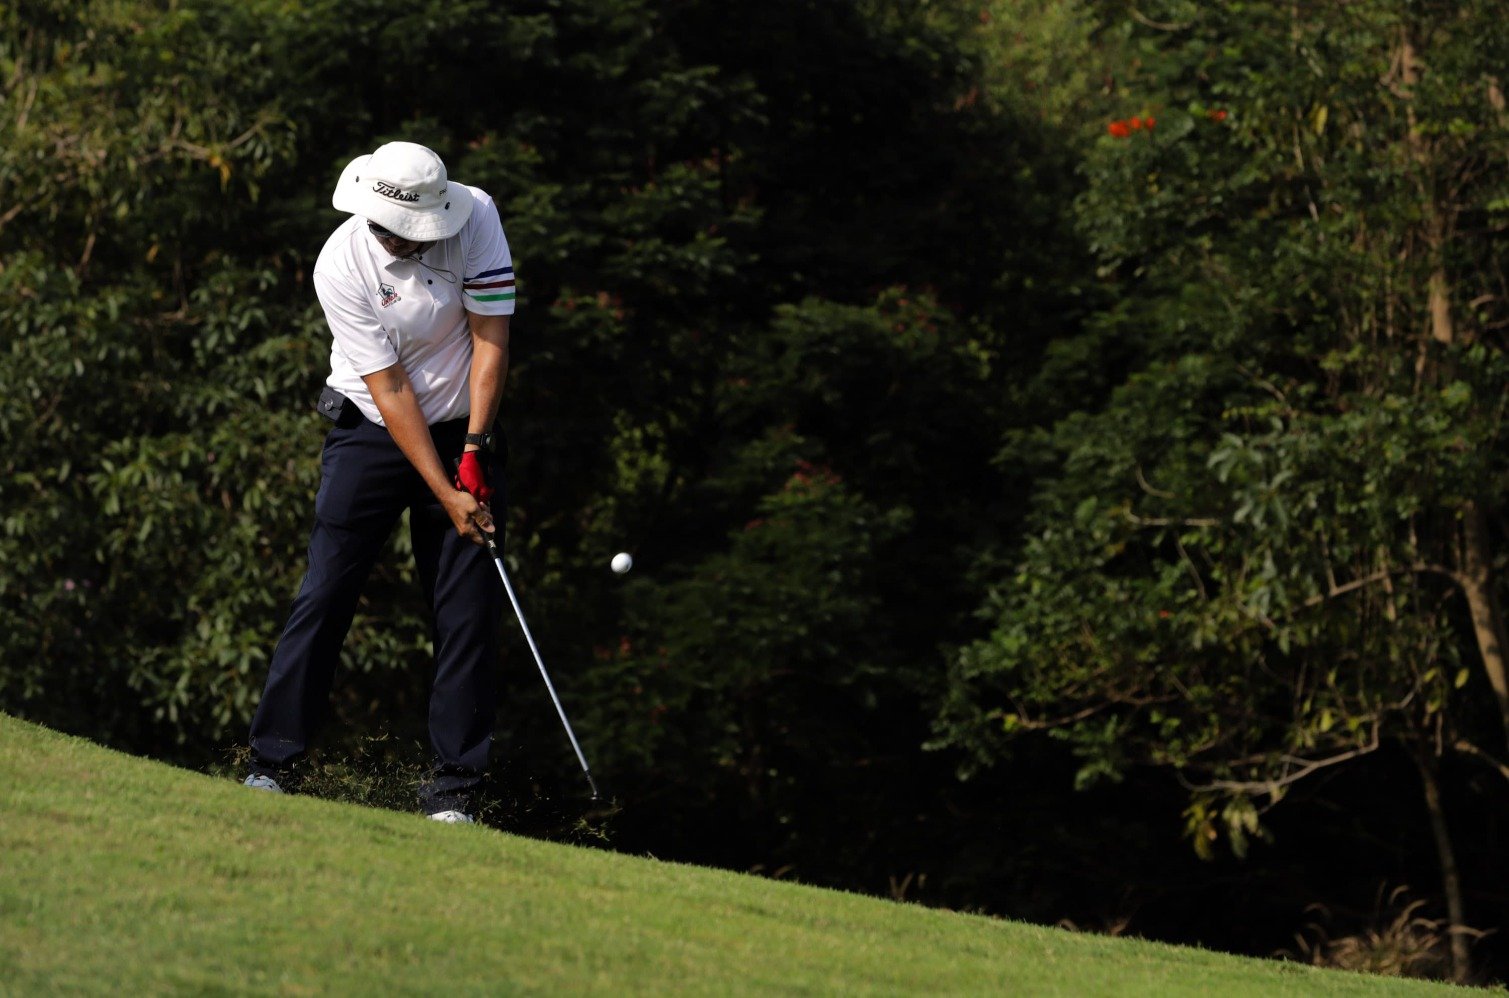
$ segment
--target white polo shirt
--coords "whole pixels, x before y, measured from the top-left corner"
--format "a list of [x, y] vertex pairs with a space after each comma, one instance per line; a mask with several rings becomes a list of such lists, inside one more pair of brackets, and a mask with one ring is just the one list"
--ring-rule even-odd
[[469, 187], [477, 203], [459, 234], [431, 245], [420, 254], [401, 259], [391, 256], [368, 230], [366, 219], [354, 215], [334, 231], [319, 254], [313, 273], [314, 286], [333, 336], [331, 371], [326, 383], [352, 400], [371, 422], [384, 423], [362, 377], [401, 363], [410, 380], [427, 424], [465, 417], [470, 411], [469, 385], [472, 345], [466, 314], [511, 315], [515, 307], [515, 281], [509, 247], [493, 200], [479, 188]]

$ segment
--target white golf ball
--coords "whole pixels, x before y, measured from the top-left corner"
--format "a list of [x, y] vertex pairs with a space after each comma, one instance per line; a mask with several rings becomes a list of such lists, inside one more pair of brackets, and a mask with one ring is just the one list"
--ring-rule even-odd
[[613, 557], [611, 561], [611, 567], [614, 572], [618, 574], [623, 574], [628, 572], [632, 566], [633, 562], [632, 556], [625, 552], [620, 552]]

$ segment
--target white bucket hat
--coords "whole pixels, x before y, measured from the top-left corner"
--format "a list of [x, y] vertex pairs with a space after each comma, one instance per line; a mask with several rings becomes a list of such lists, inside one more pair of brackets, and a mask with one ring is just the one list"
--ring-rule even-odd
[[449, 183], [445, 166], [438, 155], [423, 145], [398, 141], [382, 145], [370, 155], [359, 156], [345, 167], [331, 200], [335, 209], [361, 216], [398, 235], [414, 241], [438, 241], [454, 235], [466, 224], [475, 203], [470, 191], [462, 185]]

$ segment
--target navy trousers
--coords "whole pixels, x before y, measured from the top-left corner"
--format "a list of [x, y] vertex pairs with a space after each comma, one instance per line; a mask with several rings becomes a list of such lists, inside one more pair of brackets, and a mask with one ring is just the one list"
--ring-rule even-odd
[[[252, 771], [279, 777], [304, 755], [327, 714], [334, 671], [366, 578], [404, 509], [409, 510], [412, 545], [418, 574], [430, 608], [435, 669], [429, 709], [433, 769], [421, 791], [421, 802], [429, 812], [466, 807], [469, 792], [480, 782], [489, 757], [497, 693], [502, 585], [487, 550], [462, 537], [385, 428], [364, 419], [357, 426], [332, 428], [326, 438], [305, 576], [272, 659], [264, 692], [251, 727]], [[435, 424], [430, 429], [442, 461], [451, 462], [464, 449], [465, 419]], [[500, 466], [491, 453], [483, 455], [496, 493], [491, 501], [500, 542], [506, 498]]]

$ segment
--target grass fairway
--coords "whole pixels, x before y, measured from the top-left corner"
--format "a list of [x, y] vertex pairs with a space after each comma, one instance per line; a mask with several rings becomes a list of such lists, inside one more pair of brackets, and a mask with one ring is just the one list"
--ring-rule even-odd
[[439, 826], [413, 815], [248, 791], [233, 783], [137, 759], [0, 715], [0, 992], [308, 994], [469, 993], [931, 993], [1082, 995], [1444, 995], [1462, 989], [1342, 973], [1125, 939], [1114, 939], [939, 911], [753, 877], [519, 838], [478, 826]]

